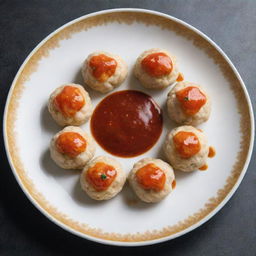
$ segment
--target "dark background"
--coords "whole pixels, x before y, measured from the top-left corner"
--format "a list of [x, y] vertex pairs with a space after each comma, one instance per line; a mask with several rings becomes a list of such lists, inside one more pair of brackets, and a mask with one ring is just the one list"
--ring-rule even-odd
[[[45, 37], [59, 27], [77, 17], [93, 12], [105, 9], [125, 7], [132, 7], [150, 9], [160, 11], [181, 19], [202, 31], [217, 43], [224, 51], [235, 65], [245, 82], [255, 109], [256, 33], [256, 0], [206, 0], [179, 0], [159, 1], [155, 0], [131, 1], [70, 0], [12, 1], [0, 1], [0, 117], [2, 121], [4, 106], [9, 88], [18, 69], [31, 50]], [[256, 163], [253, 156], [247, 173], [236, 193], [220, 212], [204, 225], [184, 236], [175, 240], [152, 246], [135, 248], [123, 248], [106, 246], [87, 241], [68, 233], [52, 223], [37, 210], [27, 199], [15, 180], [6, 158], [4, 147], [2, 141], [1, 146], [0, 197], [0, 255], [91, 255], [170, 255], [177, 256], [226, 255], [239, 256], [256, 255], [256, 175], [255, 171]]]

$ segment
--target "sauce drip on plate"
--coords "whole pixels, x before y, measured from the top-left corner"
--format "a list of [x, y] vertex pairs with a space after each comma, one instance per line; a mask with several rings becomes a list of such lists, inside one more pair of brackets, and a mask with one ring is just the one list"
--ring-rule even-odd
[[54, 102], [55, 106], [57, 109], [59, 111], [64, 115], [68, 117], [71, 117], [75, 115], [77, 111], [78, 111], [84, 106], [85, 102], [85, 100], [82, 94], [78, 88], [73, 86], [68, 86], [70, 85], [66, 86], [65, 86], [61, 92], [55, 97]]
[[206, 102], [206, 96], [201, 92], [199, 88], [191, 86], [190, 86], [176, 92], [176, 96], [181, 105], [182, 108], [186, 115], [195, 115], [201, 108]]
[[104, 149], [111, 154], [123, 157], [133, 157], [141, 154], [149, 150], [157, 141], [162, 131], [162, 116], [160, 107], [156, 104], [152, 98], [146, 94], [138, 91], [128, 90], [113, 93], [102, 100], [95, 109], [91, 119], [91, 130], [95, 139], [101, 146]]
[[189, 158], [196, 154], [200, 151], [201, 147], [198, 137], [192, 132], [179, 131], [173, 138], [173, 141], [177, 152], [179, 153], [180, 157], [185, 158]]
[[57, 151], [63, 154], [65, 154], [72, 158], [76, 157], [76, 156], [85, 151], [86, 147], [86, 141], [79, 133], [73, 132], [63, 132], [65, 133], [60, 134], [56, 141], [56, 145]]
[[208, 169], [208, 165], [206, 164], [199, 168], [200, 171], [206, 171]]
[[158, 52], [160, 53], [154, 53], [150, 54], [143, 59], [141, 63], [143, 69], [151, 76], [155, 77], [159, 77], [170, 74], [173, 68], [173, 66], [172, 61], [170, 57], [164, 53]]
[[95, 78], [100, 82], [104, 82], [110, 77], [114, 74], [117, 66], [117, 64], [116, 60], [103, 54], [102, 54], [95, 56], [91, 57], [90, 62], [89, 60], [89, 65], [92, 70], [92, 73]]
[[173, 180], [172, 185], [172, 189], [175, 189], [176, 187], [176, 183], [177, 185], [176, 180]]
[[154, 164], [150, 163], [139, 169], [136, 173], [136, 177], [138, 182], [142, 187], [143, 188], [147, 190], [151, 190], [159, 191], [163, 190], [165, 184], [166, 178], [166, 176], [164, 172], [158, 167]]
[[178, 82], [180, 82], [184, 80], [184, 75], [181, 73], [180, 72], [176, 80]]
[[93, 186], [96, 191], [103, 191], [105, 190], [111, 185], [115, 178], [117, 174], [117, 173], [114, 167], [110, 165], [108, 165], [102, 162], [99, 162], [97, 163], [87, 171], [86, 176], [87, 181]]
[[216, 154], [216, 149], [215, 151], [214, 147], [210, 146], [209, 149], [208, 157], [211, 158], [213, 158]]

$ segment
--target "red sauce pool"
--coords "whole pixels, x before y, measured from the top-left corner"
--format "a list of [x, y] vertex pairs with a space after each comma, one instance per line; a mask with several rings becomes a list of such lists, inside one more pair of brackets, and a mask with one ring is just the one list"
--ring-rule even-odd
[[124, 157], [132, 157], [137, 156], [149, 150], [157, 141], [161, 134], [163, 121], [160, 107], [155, 102], [151, 97], [144, 93], [132, 90], [126, 90], [113, 93], [102, 100], [95, 109], [91, 119], [91, 131], [95, 139], [101, 146], [106, 151], [114, 155]]

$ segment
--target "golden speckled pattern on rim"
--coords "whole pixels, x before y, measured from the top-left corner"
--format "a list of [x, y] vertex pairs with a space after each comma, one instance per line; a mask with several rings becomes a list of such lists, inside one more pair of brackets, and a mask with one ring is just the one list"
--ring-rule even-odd
[[[236, 75], [230, 66], [221, 54], [205, 39], [192, 30], [172, 20], [154, 14], [135, 12], [124, 12], [119, 12], [100, 14], [90, 17], [84, 19], [68, 26], [56, 33], [49, 39], [32, 55], [23, 68], [13, 88], [7, 111], [6, 125], [7, 141], [9, 149], [10, 158], [22, 183], [28, 192], [32, 197], [47, 213], [60, 222], [77, 231], [93, 237], [107, 240], [129, 242], [147, 241], [169, 236], [184, 230], [197, 223], [213, 211], [226, 197], [236, 183], [241, 173], [245, 163], [249, 149], [251, 132], [249, 108], [245, 96], [244, 92]], [[179, 35], [192, 41], [195, 46], [203, 50], [218, 65], [224, 76], [229, 83], [231, 89], [236, 99], [237, 109], [240, 116], [240, 130], [241, 134], [240, 149], [230, 175], [227, 179], [224, 187], [219, 189], [215, 197], [210, 198], [202, 209], [173, 226], [168, 226], [160, 230], [148, 231], [144, 233], [124, 234], [112, 233], [108, 233], [98, 229], [92, 228], [85, 224], [80, 223], [73, 220], [68, 216], [60, 212], [54, 207], [49, 204], [41, 193], [39, 193], [33, 183], [27, 175], [20, 158], [15, 139], [15, 124], [19, 101], [23, 91], [25, 82], [29, 80], [31, 74], [36, 71], [40, 60], [47, 57], [52, 49], [58, 47], [61, 40], [68, 39], [75, 33], [92, 28], [92, 27], [99, 26], [113, 22], [128, 24], [136, 22], [148, 25], [154, 25], [173, 31]]]

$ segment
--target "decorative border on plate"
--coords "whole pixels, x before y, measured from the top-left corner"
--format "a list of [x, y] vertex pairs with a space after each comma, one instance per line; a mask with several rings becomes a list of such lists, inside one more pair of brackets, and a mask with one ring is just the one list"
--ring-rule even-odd
[[[243, 89], [236, 75], [229, 64], [213, 45], [212, 45], [204, 38], [188, 27], [173, 20], [164, 17], [149, 13], [120, 11], [111, 13], [100, 14], [83, 19], [67, 26], [56, 33], [43, 44], [30, 58], [24, 66], [14, 85], [7, 110], [6, 127], [7, 139], [10, 157], [21, 182], [32, 197], [46, 212], [58, 221], [72, 229], [92, 237], [113, 241], [132, 242], [148, 241], [165, 237], [175, 234], [186, 229], [199, 222], [213, 211], [225, 198], [237, 182], [245, 163], [249, 151], [251, 129], [249, 109]], [[40, 60], [49, 56], [51, 50], [59, 46], [60, 40], [69, 39], [72, 35], [81, 31], [85, 31], [93, 27], [105, 25], [113, 22], [116, 22], [129, 25], [136, 22], [144, 24], [148, 26], [153, 25], [170, 30], [183, 37], [192, 41], [195, 46], [203, 50], [219, 67], [228, 82], [237, 102], [237, 109], [240, 116], [240, 129], [241, 135], [240, 150], [238, 153], [230, 175], [227, 179], [223, 188], [219, 189], [216, 196], [209, 199], [205, 206], [197, 212], [185, 219], [172, 226], [168, 226], [160, 230], [148, 231], [144, 233], [123, 234], [115, 233], [108, 233], [101, 230], [89, 227], [89, 225], [80, 223], [73, 220], [68, 216], [60, 212], [48, 202], [40, 192], [38, 192], [32, 181], [27, 175], [20, 158], [18, 148], [15, 140], [16, 136], [15, 125], [17, 118], [17, 110], [19, 106], [19, 102], [26, 82], [37, 69]]]

